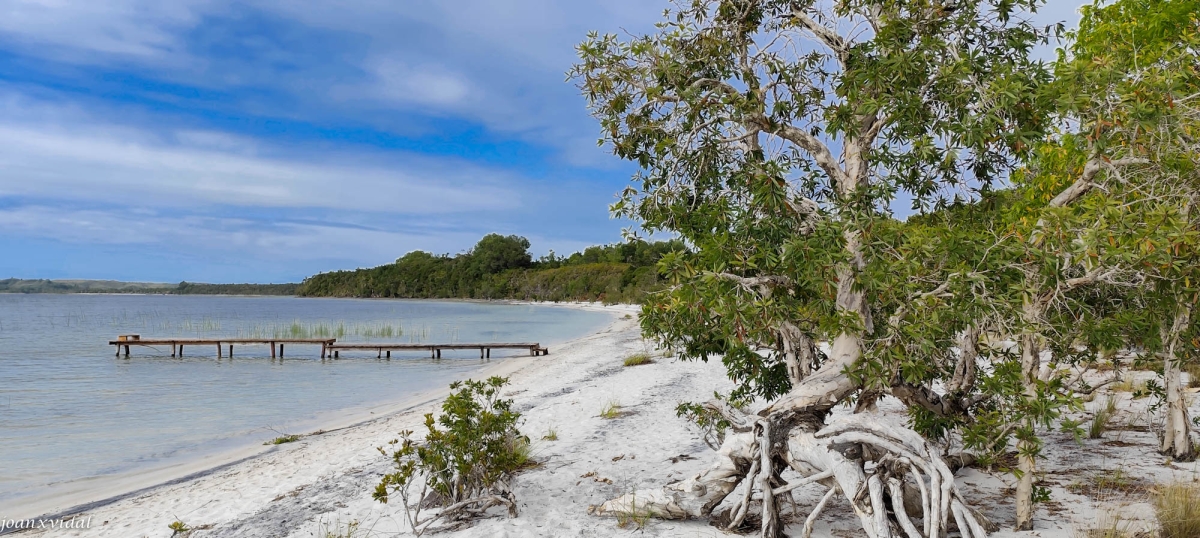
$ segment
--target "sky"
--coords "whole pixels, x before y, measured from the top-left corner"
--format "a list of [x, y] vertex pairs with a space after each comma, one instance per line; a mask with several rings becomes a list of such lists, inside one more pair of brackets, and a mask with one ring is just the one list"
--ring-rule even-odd
[[[171, 282], [296, 282], [316, 272], [383, 265], [414, 249], [450, 254], [466, 251], [486, 232], [527, 236], [536, 255], [619, 241], [625, 222], [610, 219], [607, 209], [634, 170], [597, 145], [598, 127], [565, 74], [575, 59], [573, 47], [591, 30], [638, 33], [650, 30], [668, 4], [658, 0], [170, 0], [0, 0], [0, 278], [81, 278]], [[1038, 15], [1039, 22], [1077, 24], [1077, 0], [1052, 0]]]

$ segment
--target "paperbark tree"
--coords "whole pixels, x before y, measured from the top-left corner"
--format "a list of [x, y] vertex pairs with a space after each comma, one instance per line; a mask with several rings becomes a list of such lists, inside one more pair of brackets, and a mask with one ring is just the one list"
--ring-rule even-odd
[[[805, 523], [807, 533], [829, 499], [840, 492], [851, 503], [867, 536], [945, 536], [953, 521], [963, 536], [986, 536], [983, 522], [961, 496], [938, 449], [915, 431], [861, 414], [829, 421], [830, 408], [857, 400], [862, 408], [888, 390], [923, 412], [952, 419], [974, 404], [975, 354], [950, 352], [955, 343], [970, 351], [979, 327], [964, 308], [941, 307], [979, 281], [971, 268], [942, 263], [932, 272], [893, 251], [911, 245], [889, 211], [900, 198], [911, 198], [916, 208], [935, 208], [958, 193], [974, 196], [1007, 175], [1018, 155], [1039, 143], [1046, 105], [1038, 96], [1048, 73], [1027, 53], [1046, 34], [1024, 18], [1039, 2], [1006, 0], [948, 3], [917, 1], [812, 2], [775, 0], [697, 0], [677, 3], [653, 34], [628, 38], [594, 35], [578, 48], [580, 62], [572, 72], [614, 152], [642, 168], [613, 211], [639, 221], [645, 231], [677, 233], [694, 252], [666, 256], [660, 264], [674, 286], [644, 306], [643, 329], [688, 359], [720, 355], [737, 386], [733, 399], [761, 398], [771, 403], [752, 416], [718, 400], [706, 406], [731, 426], [712, 469], [682, 483], [626, 495], [595, 508], [598, 513], [647, 510], [660, 517], [706, 517], [743, 483], [741, 494], [723, 515], [731, 529], [743, 524], [756, 503], [763, 537], [779, 535], [778, 497], [809, 482], [829, 489]], [[784, 485], [780, 472], [788, 467], [808, 478]], [[951, 381], [955, 394], [936, 394], [934, 381]], [[940, 321], [913, 322], [917, 312], [946, 315]], [[828, 354], [817, 351], [817, 341], [829, 342]], [[995, 391], [1021, 386], [996, 381]], [[907, 513], [905, 495], [917, 500]]]

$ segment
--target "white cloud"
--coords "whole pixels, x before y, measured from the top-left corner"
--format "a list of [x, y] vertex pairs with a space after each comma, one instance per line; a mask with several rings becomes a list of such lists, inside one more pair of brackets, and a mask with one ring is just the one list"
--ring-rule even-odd
[[[289, 148], [264, 148], [263, 142], [218, 132], [180, 130], [165, 136], [125, 125], [95, 122], [90, 117], [36, 102], [9, 96], [0, 100], [0, 195], [165, 207], [206, 205], [293, 208], [321, 208], [344, 211], [396, 214], [450, 214], [463, 212], [504, 211], [520, 208], [519, 176], [452, 158], [441, 158], [412, 154], [369, 154], [330, 150], [317, 154]], [[36, 113], [21, 113], [18, 108]]]
[[[472, 94], [469, 85], [464, 77], [443, 67], [431, 65], [413, 65], [401, 61], [381, 58], [370, 61], [367, 66], [374, 78], [365, 91], [368, 96], [398, 103], [449, 107], [460, 103]], [[354, 88], [347, 88], [338, 93], [355, 94]]]
[[86, 53], [148, 59], [179, 52], [182, 47], [179, 34], [199, 21], [201, 13], [213, 5], [207, 0], [8, 0], [0, 8], [0, 32], [13, 40], [37, 47], [43, 55], [84, 62], [95, 61], [96, 57]]
[[[422, 247], [427, 237], [411, 231], [388, 231], [306, 223], [278, 223], [266, 226], [260, 221], [190, 215], [177, 217], [158, 213], [142, 213], [133, 218], [120, 210], [80, 210], [65, 212], [59, 207], [34, 205], [0, 209], [0, 234], [49, 239], [71, 243], [94, 245], [142, 245], [194, 254], [218, 253], [224, 258], [245, 257], [264, 260], [301, 260], [348, 259], [363, 260], [365, 265], [384, 263], [405, 252]], [[441, 239], [469, 244], [477, 239], [477, 234], [464, 232], [439, 233]]]

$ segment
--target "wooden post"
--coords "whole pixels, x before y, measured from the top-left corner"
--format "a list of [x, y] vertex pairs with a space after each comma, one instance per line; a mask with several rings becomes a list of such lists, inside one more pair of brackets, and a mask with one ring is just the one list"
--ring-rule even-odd
[[222, 347], [220, 342], [217, 342], [216, 344], [218, 356], [218, 359], [222, 358]]
[[386, 358], [390, 360], [391, 356], [391, 350], [388, 350], [386, 353]]
[[490, 358], [490, 348], [487, 348], [486, 352], [486, 356], [489, 360]]
[[228, 356], [231, 358], [233, 358], [233, 344], [229, 344]]
[[125, 345], [124, 348], [126, 358], [127, 357], [130, 355], [130, 347], [129, 345]]
[[334, 357], [335, 359], [339, 358], [340, 353], [338, 350], [334, 350]]
[[435, 358], [440, 354], [440, 350], [434, 347], [431, 347], [431, 359]]
[[276, 356], [276, 346], [275, 342], [270, 342], [271, 352], [271, 357], [273, 360]]
[[120, 344], [116, 345], [116, 354], [114, 354], [118, 357], [120, 356], [121, 348]]
[[173, 343], [172, 344], [172, 352], [171, 357], [176, 357], [177, 351], [177, 344]]
[[183, 344], [179, 344], [178, 348], [179, 350], [179, 357], [182, 358], [183, 356], [184, 350], [184, 346]]
[[484, 359], [484, 348], [482, 347], [480, 348], [481, 354], [481, 360]]
[[441, 357], [441, 350], [439, 347], [436, 352], [436, 358], [440, 359]]
[[279, 347], [279, 357], [281, 360], [284, 356], [284, 344], [280, 342]]
[[377, 355], [377, 359], [381, 359], [382, 358], [383, 350], [382, 348], [379, 348]]

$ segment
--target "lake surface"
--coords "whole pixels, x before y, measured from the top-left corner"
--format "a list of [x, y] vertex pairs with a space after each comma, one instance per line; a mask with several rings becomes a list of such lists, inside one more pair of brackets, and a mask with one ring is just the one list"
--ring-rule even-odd
[[[106, 344], [120, 334], [136, 333], [144, 337], [337, 338], [339, 342], [538, 342], [553, 345], [594, 332], [612, 319], [608, 313], [559, 307], [446, 301], [326, 299], [266, 297], [90, 295], [0, 295], [0, 490], [0, 508], [81, 479], [126, 473], [270, 440], [283, 433], [306, 433], [324, 418], [391, 402], [471, 376], [481, 368], [478, 351], [443, 351], [443, 360], [431, 360], [425, 352], [393, 352], [393, 360], [377, 360], [374, 352], [341, 352], [341, 360], [319, 360], [319, 345], [287, 345], [285, 360], [271, 360], [269, 346], [236, 346], [233, 358], [217, 359], [215, 346], [188, 346], [184, 358], [170, 358], [171, 348], [131, 347], [131, 357], [114, 357], [114, 348]], [[493, 350], [493, 359], [508, 354], [527, 354], [522, 350]]]

